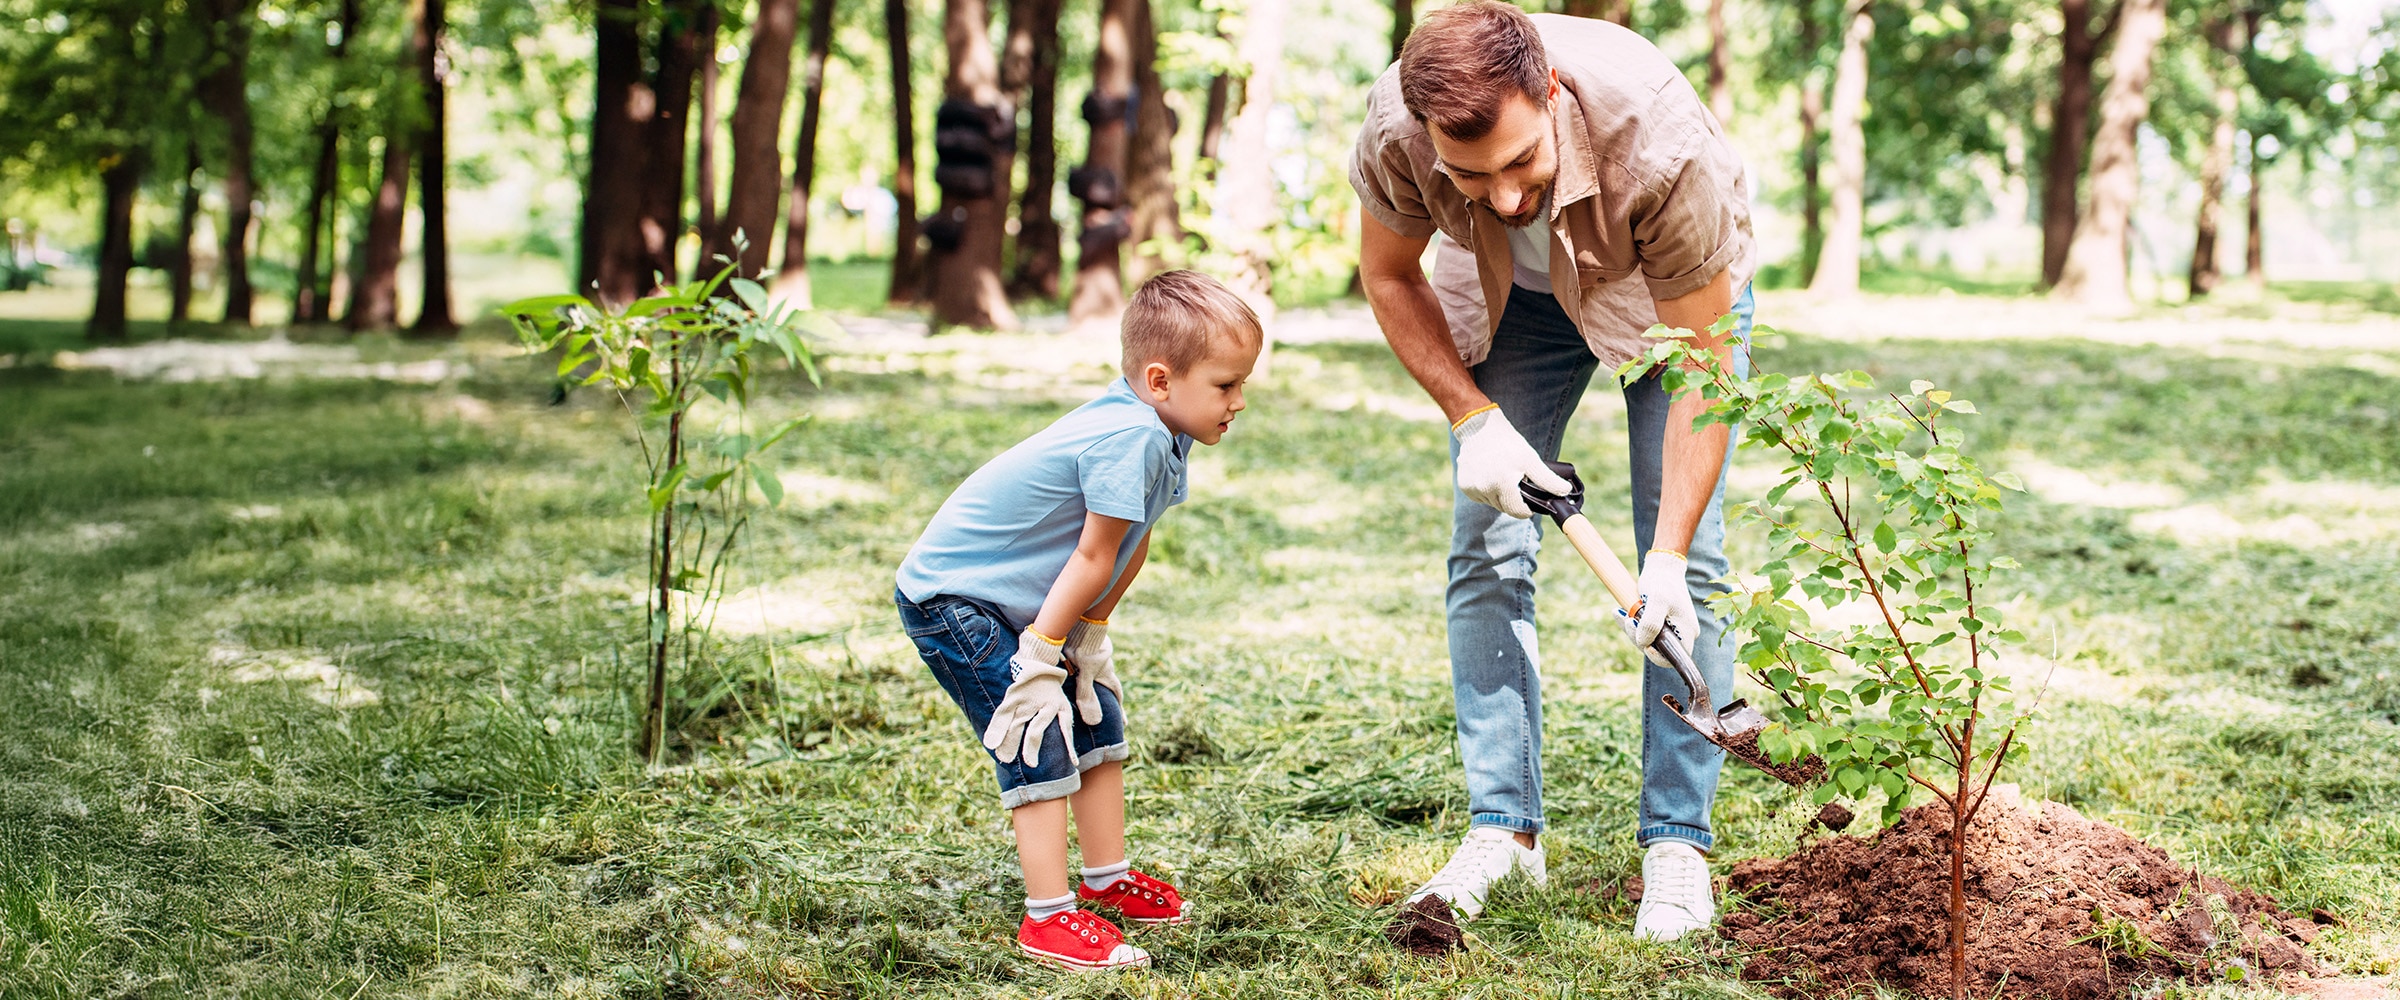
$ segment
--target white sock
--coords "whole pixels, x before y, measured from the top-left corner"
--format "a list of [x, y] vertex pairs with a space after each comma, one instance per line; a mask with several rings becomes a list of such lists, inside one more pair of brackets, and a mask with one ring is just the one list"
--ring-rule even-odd
[[1096, 892], [1105, 890], [1128, 875], [1130, 868], [1130, 861], [1121, 861], [1115, 864], [1097, 867], [1088, 867], [1081, 869], [1084, 888]]
[[1028, 917], [1038, 922], [1073, 909], [1077, 907], [1077, 898], [1072, 892], [1050, 899], [1037, 899], [1028, 897], [1024, 900]]

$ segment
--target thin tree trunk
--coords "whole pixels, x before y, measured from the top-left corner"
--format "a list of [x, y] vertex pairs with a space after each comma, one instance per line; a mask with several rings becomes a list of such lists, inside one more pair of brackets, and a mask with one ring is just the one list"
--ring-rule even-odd
[[1092, 74], [1092, 90], [1082, 106], [1090, 131], [1085, 164], [1069, 176], [1070, 193], [1083, 202], [1078, 269], [1069, 309], [1069, 325], [1113, 324], [1124, 303], [1121, 248], [1131, 229], [1125, 214], [1125, 175], [1132, 94], [1131, 38], [1134, 0], [1101, 0]]
[[418, 337], [451, 337], [457, 332], [451, 298], [446, 220], [446, 91], [447, 63], [441, 50], [445, 21], [444, 0], [419, 0], [420, 10], [412, 45], [425, 116], [418, 146], [421, 230], [421, 293], [419, 317], [410, 331]]
[[795, 161], [787, 204], [786, 235], [782, 265], [773, 284], [774, 295], [807, 309], [813, 300], [807, 268], [807, 244], [811, 193], [816, 169], [816, 150], [826, 61], [829, 57], [832, 30], [833, 0], [811, 0], [809, 47], [803, 67], [801, 123], [795, 150]]
[[[670, 649], [676, 633], [673, 616], [673, 598], [675, 591], [675, 504], [669, 503], [657, 512], [655, 563], [655, 603], [651, 628], [653, 636], [644, 714], [636, 751], [646, 762], [655, 763], [663, 750], [665, 711], [666, 676]], [[684, 409], [677, 407], [670, 412], [664, 445], [665, 463], [662, 468], [673, 469], [682, 463]], [[669, 341], [669, 384], [672, 397], [680, 401], [686, 391], [681, 368], [682, 342]]]
[[1562, 12], [1570, 15], [1608, 20], [1626, 27], [1631, 27], [1632, 0], [1564, 0]]
[[102, 238], [98, 256], [95, 301], [85, 334], [90, 341], [119, 342], [128, 339], [127, 282], [134, 260], [132, 225], [134, 206], [144, 170], [142, 153], [130, 149], [113, 155], [101, 173], [103, 193], [101, 228]]
[[[691, 186], [696, 207], [696, 229], [703, 256], [714, 239], [717, 227], [716, 162], [717, 139], [720, 126], [717, 107], [719, 80], [717, 53], [721, 32], [720, 12], [714, 2], [700, 4], [702, 13], [697, 42], [700, 52], [697, 121], [693, 140], [697, 146]], [[694, 266], [695, 273], [707, 272], [706, 266]]]
[[1208, 176], [1214, 176], [1215, 165], [1221, 163], [1222, 143], [1232, 102], [1235, 80], [1230, 74], [1218, 74], [1212, 79], [1204, 107], [1198, 157], [1211, 165], [1206, 168]]
[[885, 21], [895, 148], [895, 166], [892, 184], [896, 218], [892, 265], [886, 301], [896, 305], [914, 304], [924, 299], [925, 267], [920, 253], [916, 195], [915, 135], [913, 121], [913, 86], [906, 0], [885, 0]]
[[[2245, 254], [2245, 281], [2261, 293], [2266, 289], [2266, 274], [2264, 269], [2262, 215], [2267, 163], [2260, 156], [2261, 136], [2254, 132], [2250, 137], [2247, 168], [2249, 180], [2246, 211]], [[2261, 11], [2257, 6], [2246, 6], [2243, 14], [2245, 54], [2256, 49]]]
[[1283, 54], [1286, 4], [1260, 1], [1246, 8], [1242, 34], [1237, 43], [1238, 58], [1249, 67], [1241, 109], [1230, 124], [1218, 183], [1219, 209], [1225, 216], [1228, 250], [1236, 262], [1231, 273], [1224, 276], [1227, 285], [1246, 300], [1270, 328], [1274, 316], [1272, 227], [1275, 223], [1276, 190], [1271, 170], [1268, 131]]
[[[317, 279], [330, 252], [328, 203], [333, 199], [339, 173], [340, 103], [328, 100], [318, 125], [318, 150], [307, 201], [307, 227], [295, 282], [291, 319], [294, 324], [323, 322], [330, 307]], [[335, 33], [330, 57], [337, 69], [346, 63], [349, 40], [356, 30], [360, 0], [344, 0], [332, 27]]]
[[2128, 229], [2139, 182], [2136, 142], [2138, 129], [2150, 110], [2147, 92], [2155, 49], [2165, 30], [2166, 0], [2123, 0], [2110, 64], [2111, 76], [2101, 102], [2101, 123], [2092, 147], [2090, 204], [2079, 222], [2054, 294], [2062, 299], [2110, 309], [2130, 308], [2126, 258]]
[[665, 21], [660, 28], [655, 51], [656, 76], [649, 86], [653, 99], [652, 115], [642, 124], [648, 136], [640, 198], [639, 238], [642, 261], [637, 287], [646, 295], [662, 281], [670, 284], [680, 280], [676, 250], [684, 233], [685, 155], [696, 72], [714, 55], [708, 52], [709, 19], [716, 9], [710, 0], [679, 0], [664, 7]]
[[1959, 744], [1959, 755], [1951, 801], [1951, 825], [1949, 851], [1949, 893], [1948, 908], [1951, 992], [1952, 1000], [1969, 1000], [1968, 985], [1967, 901], [1965, 895], [1965, 873], [1974, 741], [1972, 721], [1964, 728]]
[[586, 193], [579, 240], [578, 287], [604, 304], [627, 304], [640, 294], [642, 280], [638, 234], [641, 188], [646, 171], [629, 168], [647, 161], [643, 142], [654, 99], [643, 79], [641, 43], [643, 13], [640, 0], [600, 0], [595, 16], [594, 99], [591, 133], [587, 147]]
[[1802, 0], [1798, 3], [1799, 29], [1806, 68], [1801, 79], [1800, 96], [1802, 203], [1803, 231], [1800, 273], [1804, 282], [1812, 280], [1819, 261], [1824, 237], [1820, 211], [1822, 200], [1820, 184], [1821, 148], [1820, 133], [1824, 104], [1823, 79], [1816, 66], [1822, 40], [1822, 25], [1816, 15], [1816, 0]]
[[1836, 63], [1834, 90], [1828, 130], [1832, 156], [1831, 225], [1824, 234], [1821, 250], [1809, 288], [1820, 293], [1838, 296], [1857, 293], [1863, 244], [1863, 203], [1866, 163], [1862, 123], [1869, 72], [1867, 46], [1875, 28], [1867, 0], [1851, 0], [1846, 5], [1842, 48]]
[[1707, 15], [1710, 43], [1707, 59], [1707, 80], [1709, 108], [1720, 123], [1730, 122], [1731, 111], [1728, 72], [1729, 46], [1724, 13], [1724, 0], [1709, 0]]
[[[711, 256], [736, 260], [738, 273], [752, 278], [765, 274], [772, 244], [774, 220], [783, 191], [780, 151], [780, 126], [789, 85], [798, 0], [761, 0], [732, 118], [732, 171], [726, 209]], [[744, 241], [737, 251], [736, 240]]]
[[2209, 147], [2200, 170], [2201, 200], [2197, 210], [2195, 241], [2188, 286], [2190, 298], [2204, 298], [2222, 282], [2222, 271], [2217, 261], [2225, 182], [2234, 158], [2239, 105], [2238, 64], [2234, 62], [2233, 23], [2229, 18], [2207, 26], [2216, 83], [2216, 114]]
[[214, 62], [199, 84], [202, 102], [224, 123], [227, 159], [222, 184], [228, 212], [221, 253], [226, 293], [224, 323], [241, 325], [251, 324], [254, 294], [249, 273], [249, 242], [254, 226], [255, 179], [253, 173], [255, 133], [247, 97], [247, 64], [252, 30], [253, 0], [211, 0], [207, 9]]
[[2113, 29], [2114, 21], [2098, 31], [2093, 30], [2094, 0], [2059, 0], [2062, 23], [2058, 84], [2044, 169], [2042, 216], [2042, 279], [2045, 286], [2055, 285], [2063, 270], [2078, 220], [2078, 190], [2089, 142], [2094, 70], [2104, 36]]
[[401, 243], [411, 156], [406, 136], [410, 128], [404, 120], [394, 120], [387, 125], [381, 168], [381, 176], [370, 212], [357, 276], [352, 286], [352, 297], [345, 314], [345, 327], [353, 331], [389, 329], [396, 324], [397, 272], [402, 253]]
[[985, 0], [946, 0], [944, 36], [949, 62], [944, 101], [936, 123], [937, 180], [942, 191], [942, 207], [926, 228], [931, 248], [931, 284], [935, 326], [955, 325], [984, 329], [1013, 329], [1017, 323], [1000, 278], [1008, 188], [1014, 153], [1014, 116], [998, 87], [997, 66], [989, 39], [989, 12]]
[[192, 246], [200, 204], [200, 192], [197, 179], [201, 166], [196, 140], [187, 135], [185, 164], [181, 180], [181, 195], [178, 212], [176, 250], [170, 269], [170, 308], [167, 322], [171, 329], [187, 322], [193, 297], [195, 261]]
[[[1007, 288], [1012, 299], [1058, 297], [1063, 263], [1062, 234], [1053, 210], [1057, 168], [1056, 99], [1060, 51], [1058, 32], [1060, 0], [1015, 0], [1011, 7], [1009, 62], [1003, 64], [1003, 89], [1013, 101], [1021, 89], [1027, 101], [1029, 122], [1025, 137], [1026, 181], [1020, 200], [1014, 259], [1015, 269]], [[1023, 41], [1022, 84], [1015, 80], [1020, 37]]]
[[[1390, 37], [1391, 62], [1397, 62], [1406, 40], [1413, 28], [1414, 13], [1414, 0], [1391, 0], [1392, 19]], [[1212, 82], [1212, 97], [1215, 87]]]
[[1151, 276], [1169, 268], [1168, 248], [1180, 244], [1182, 237], [1173, 173], [1174, 114], [1165, 101], [1166, 89], [1157, 72], [1158, 40], [1153, 0], [1134, 0], [1133, 62], [1136, 103], [1134, 128], [1128, 149], [1126, 195], [1131, 232], [1129, 238], [1133, 254], [1128, 266], [1127, 283], [1137, 287]]

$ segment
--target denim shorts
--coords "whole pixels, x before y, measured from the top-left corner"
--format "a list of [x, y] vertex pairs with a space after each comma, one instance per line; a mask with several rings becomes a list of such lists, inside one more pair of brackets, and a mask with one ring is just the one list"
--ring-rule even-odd
[[[978, 745], [1012, 679], [1009, 663], [1016, 652], [1018, 632], [991, 606], [965, 597], [937, 596], [919, 604], [896, 592], [895, 600], [904, 630], [943, 689], [965, 714]], [[1115, 694], [1104, 688], [1095, 688], [1103, 716], [1098, 724], [1083, 723], [1079, 712], [1069, 711], [1075, 752], [1071, 761], [1056, 725], [1052, 725], [1042, 741], [1038, 766], [1028, 766], [1023, 757], [1004, 763], [987, 748], [1001, 792], [1001, 805], [1010, 809], [1037, 802], [1067, 797], [1080, 789], [1082, 771], [1103, 763], [1128, 759], [1121, 706]], [[1073, 676], [1062, 683], [1073, 700]]]

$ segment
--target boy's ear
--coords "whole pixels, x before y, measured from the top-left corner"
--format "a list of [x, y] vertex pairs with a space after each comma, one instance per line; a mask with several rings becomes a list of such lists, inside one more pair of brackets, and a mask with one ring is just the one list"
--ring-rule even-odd
[[1168, 396], [1172, 373], [1164, 363], [1154, 361], [1145, 366], [1141, 373], [1143, 390], [1153, 401], [1164, 401]]

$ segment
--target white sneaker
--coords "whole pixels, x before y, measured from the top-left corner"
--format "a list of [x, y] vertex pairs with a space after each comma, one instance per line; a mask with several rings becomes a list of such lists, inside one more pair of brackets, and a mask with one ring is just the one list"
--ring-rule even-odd
[[1667, 841], [1648, 847], [1642, 864], [1643, 896], [1638, 908], [1634, 934], [1640, 940], [1673, 941], [1712, 925], [1715, 915], [1712, 884], [1705, 858], [1698, 850], [1683, 842]]
[[1429, 882], [1406, 899], [1410, 904], [1429, 895], [1440, 896], [1462, 921], [1478, 917], [1492, 885], [1513, 872], [1523, 870], [1537, 886], [1546, 885], [1546, 857], [1539, 843], [1529, 850], [1517, 842], [1513, 830], [1488, 825], [1471, 828], [1449, 861]]

